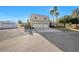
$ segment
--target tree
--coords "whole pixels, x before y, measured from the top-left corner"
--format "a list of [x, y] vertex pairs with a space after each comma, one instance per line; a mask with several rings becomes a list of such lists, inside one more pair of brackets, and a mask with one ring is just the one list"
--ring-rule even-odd
[[65, 16], [59, 19], [59, 23], [63, 23], [65, 29], [67, 23], [70, 23], [71, 19], [72, 18], [68, 15], [65, 15]]
[[56, 28], [57, 26], [57, 21], [59, 14], [59, 12], [57, 12], [55, 13], [56, 21]]
[[78, 16], [79, 18], [79, 9], [77, 7], [76, 9], [72, 11], [72, 19], [73, 17], [72, 21], [71, 19], [72, 23], [76, 24], [76, 29], [77, 27], [78, 22], [79, 24]]
[[58, 22], [63, 24], [65, 29], [65, 23], [66, 25], [64, 18], [62, 18], [64, 17], [60, 18], [59, 17]]
[[57, 12], [55, 13], [56, 19], [57, 19], [59, 15], [59, 12]]
[[67, 15], [66, 16], [65, 14], [64, 19], [66, 23], [71, 23], [71, 16]]
[[[51, 14], [53, 19], [53, 24], [54, 22], [54, 10], [51, 10], [50, 13]], [[53, 26], [54, 28], [54, 25]]]
[[59, 15], [58, 8], [56, 5], [53, 9], [54, 11], [54, 15], [56, 18], [57, 19]]
[[[50, 10], [50, 14], [51, 14], [53, 18], [53, 22], [54, 24], [54, 16], [55, 16], [57, 20], [59, 14], [57, 6], [54, 6], [52, 10]], [[53, 26], [54, 26], [55, 25], [53, 25]]]

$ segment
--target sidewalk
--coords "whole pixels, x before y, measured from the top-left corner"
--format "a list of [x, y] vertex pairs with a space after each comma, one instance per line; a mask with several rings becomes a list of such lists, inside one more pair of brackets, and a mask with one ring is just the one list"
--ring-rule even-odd
[[79, 29], [74, 29], [67, 27], [66, 28], [70, 30], [79, 32]]
[[25, 52], [23, 51], [28, 52], [52, 52], [50, 51], [55, 52], [61, 52], [61, 50], [55, 46], [55, 45], [51, 43], [42, 36], [41, 35], [37, 33], [33, 33], [33, 36], [29, 34], [22, 36], [11, 39], [6, 40], [2, 41], [0, 41], [0, 51], [7, 52], [12, 52], [10, 51], [15, 52], [20, 52], [18, 51], [23, 52]]

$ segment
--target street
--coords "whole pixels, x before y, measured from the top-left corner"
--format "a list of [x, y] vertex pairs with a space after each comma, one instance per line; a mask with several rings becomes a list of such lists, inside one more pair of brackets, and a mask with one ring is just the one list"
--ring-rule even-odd
[[57, 47], [66, 52], [79, 52], [79, 32], [75, 32], [67, 31], [63, 31], [59, 32], [41, 32], [39, 33], [43, 36], [49, 41], [57, 46]]
[[[49, 29], [26, 29], [25, 32], [17, 29], [12, 29], [14, 30], [0, 30], [0, 51], [57, 51], [72, 52], [79, 52], [79, 32], [76, 32], [64, 30], [65, 31], [61, 30]], [[30, 32], [31, 30], [31, 34]]]

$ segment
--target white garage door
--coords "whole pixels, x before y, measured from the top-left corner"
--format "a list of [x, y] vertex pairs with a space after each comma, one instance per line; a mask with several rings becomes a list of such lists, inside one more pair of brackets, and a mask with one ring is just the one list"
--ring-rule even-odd
[[49, 28], [48, 25], [44, 24], [46, 25], [42, 24], [34, 24], [33, 27], [36, 28]]

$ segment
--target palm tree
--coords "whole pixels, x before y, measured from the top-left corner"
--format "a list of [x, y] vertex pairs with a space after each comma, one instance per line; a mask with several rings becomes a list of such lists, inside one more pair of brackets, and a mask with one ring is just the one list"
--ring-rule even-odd
[[[52, 10], [50, 10], [50, 14], [52, 15], [53, 19], [53, 24], [54, 24], [54, 16], [55, 16], [57, 20], [59, 14], [57, 6], [54, 6]], [[54, 25], [53, 25], [53, 26], [54, 26]]]
[[55, 13], [58, 9], [57, 6], [54, 6], [53, 10], [54, 10]]
[[59, 12], [57, 12], [55, 13], [56, 21], [56, 28], [57, 26], [57, 21], [59, 14]]
[[50, 13], [52, 15], [53, 21], [53, 28], [54, 26], [54, 10], [51, 10]]
[[59, 14], [59, 12], [56, 12], [55, 17], [56, 15], [56, 20], [58, 18]]

